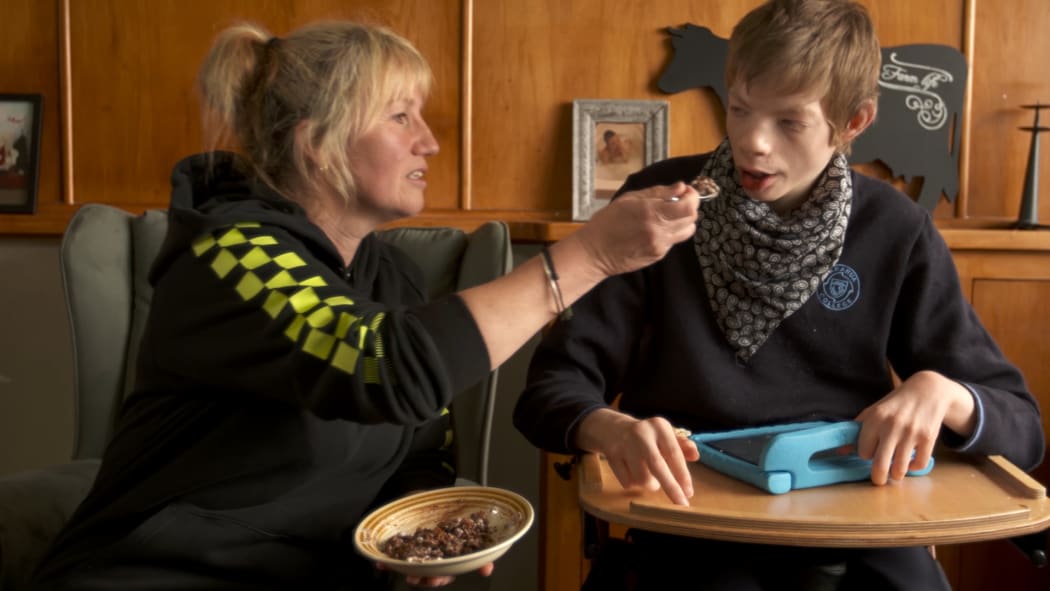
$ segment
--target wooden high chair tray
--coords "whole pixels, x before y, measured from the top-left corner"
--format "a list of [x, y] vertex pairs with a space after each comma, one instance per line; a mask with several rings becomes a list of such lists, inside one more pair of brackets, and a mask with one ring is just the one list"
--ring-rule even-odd
[[959, 455], [939, 453], [936, 466], [927, 476], [909, 478], [878, 487], [866, 481], [797, 490], [776, 496], [696, 463], [690, 463], [695, 493], [688, 507], [673, 505], [662, 491], [623, 491], [604, 458], [591, 454], [582, 457], [579, 476], [579, 502], [585, 511], [608, 522], [658, 532], [731, 541], [802, 546], [839, 547], [882, 547], [964, 543], [1017, 536], [1050, 528], [1050, 506], [1045, 487], [1000, 456], [970, 458]]

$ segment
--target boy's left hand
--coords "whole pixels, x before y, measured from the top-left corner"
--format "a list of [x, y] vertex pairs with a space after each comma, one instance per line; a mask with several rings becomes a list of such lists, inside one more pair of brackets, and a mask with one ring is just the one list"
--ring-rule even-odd
[[890, 478], [901, 481], [909, 470], [920, 470], [928, 464], [942, 424], [963, 437], [971, 436], [976, 422], [975, 405], [972, 394], [960, 384], [934, 371], [921, 371], [911, 376], [881, 400], [863, 410], [855, 419], [863, 425], [857, 442], [857, 453], [861, 458], [872, 460], [871, 481], [877, 485], [884, 485]]

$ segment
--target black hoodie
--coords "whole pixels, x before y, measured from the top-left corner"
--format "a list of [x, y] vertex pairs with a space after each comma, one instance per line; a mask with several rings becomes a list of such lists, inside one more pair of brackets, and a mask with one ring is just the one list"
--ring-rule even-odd
[[357, 589], [372, 569], [353, 553], [352, 527], [370, 507], [409, 490], [452, 483], [451, 456], [443, 445], [448, 421], [443, 411], [457, 392], [482, 378], [490, 368], [486, 349], [473, 318], [457, 295], [426, 304], [420, 270], [402, 253], [371, 234], [363, 240], [348, 268], [325, 233], [307, 219], [301, 207], [251, 178], [235, 155], [218, 152], [208, 173], [208, 154], [189, 157], [174, 168], [168, 234], [150, 274], [155, 293], [138, 359], [135, 388], [124, 405], [117, 432], [106, 451], [97, 480], [38, 573], [42, 582], [70, 588], [117, 588], [131, 571], [135, 589], [151, 578], [184, 588], [339, 587], [352, 579]]

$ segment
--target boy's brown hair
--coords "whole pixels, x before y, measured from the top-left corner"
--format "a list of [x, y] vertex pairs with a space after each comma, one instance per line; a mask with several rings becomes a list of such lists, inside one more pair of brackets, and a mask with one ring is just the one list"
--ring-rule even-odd
[[[881, 52], [874, 28], [866, 9], [853, 0], [770, 0], [746, 15], [734, 28], [730, 38], [726, 70], [727, 89], [739, 80], [749, 85], [765, 75], [773, 76], [774, 85], [785, 94], [812, 90], [822, 97], [821, 104], [832, 129], [833, 142], [840, 143], [840, 134], [865, 100], [877, 101]], [[840, 145], [841, 150], [848, 152], [848, 145]]]

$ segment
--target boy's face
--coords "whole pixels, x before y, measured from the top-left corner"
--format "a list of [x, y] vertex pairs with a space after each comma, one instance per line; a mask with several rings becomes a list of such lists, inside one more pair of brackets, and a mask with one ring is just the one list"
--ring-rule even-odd
[[748, 85], [738, 79], [730, 88], [727, 113], [727, 130], [739, 183], [749, 197], [754, 200], [769, 203], [775, 211], [782, 214], [790, 211], [805, 201], [814, 183], [837, 150], [832, 140], [832, 129], [826, 118], [818, 94], [803, 92], [785, 95], [775, 86], [760, 78]]

